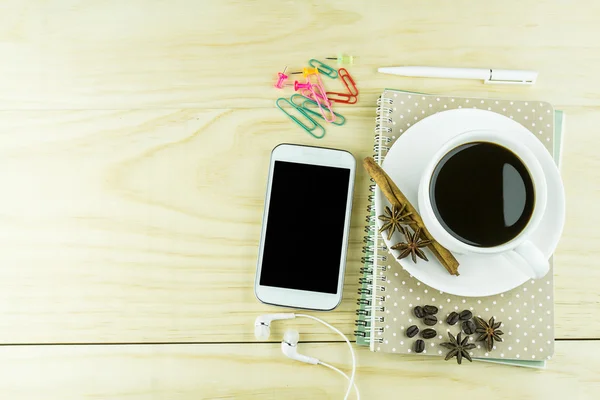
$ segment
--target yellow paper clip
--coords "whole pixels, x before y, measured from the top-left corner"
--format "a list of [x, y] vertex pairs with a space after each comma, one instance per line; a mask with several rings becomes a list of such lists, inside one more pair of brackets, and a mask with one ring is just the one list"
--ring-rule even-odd
[[[316, 139], [320, 139], [324, 137], [326, 132], [324, 128], [307, 113], [302, 107], [298, 106], [289, 100], [285, 98], [278, 98], [276, 101], [276, 106], [290, 118], [294, 122], [312, 136], [316, 138]], [[301, 114], [310, 124], [310, 125], [304, 123], [297, 117], [291, 114], [282, 107], [280, 103], [281, 101], [285, 102], [294, 110]], [[319, 135], [315, 134], [315, 131], [323, 132]]]

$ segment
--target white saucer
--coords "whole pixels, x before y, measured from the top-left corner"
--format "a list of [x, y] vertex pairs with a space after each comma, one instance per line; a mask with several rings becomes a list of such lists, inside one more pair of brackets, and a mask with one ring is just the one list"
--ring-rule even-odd
[[[565, 217], [565, 203], [563, 186], [560, 174], [552, 157], [537, 137], [519, 123], [502, 115], [488, 111], [473, 109], [458, 109], [438, 113], [422, 120], [414, 125], [398, 138], [384, 159], [383, 168], [413, 205], [418, 208], [417, 192], [422, 172], [433, 155], [446, 141], [466, 131], [483, 129], [500, 130], [509, 130], [522, 133], [522, 141], [537, 156], [546, 175], [549, 197], [546, 211], [540, 225], [530, 238], [548, 258], [553, 254], [562, 233]], [[425, 284], [443, 292], [462, 296], [477, 297], [490, 296], [508, 291], [526, 282], [529, 278], [513, 265], [515, 261], [509, 254], [487, 255], [469, 255], [455, 254], [460, 264], [458, 277], [450, 275], [431, 253], [427, 249], [429, 262], [420, 260], [415, 265], [409, 257], [398, 261], [405, 270]], [[375, 193], [376, 215], [382, 215], [385, 206], [389, 204], [378, 187]], [[396, 233], [388, 242], [386, 234], [382, 235], [388, 247], [404, 239], [400, 233]], [[399, 251], [392, 251], [394, 258], [399, 255]]]

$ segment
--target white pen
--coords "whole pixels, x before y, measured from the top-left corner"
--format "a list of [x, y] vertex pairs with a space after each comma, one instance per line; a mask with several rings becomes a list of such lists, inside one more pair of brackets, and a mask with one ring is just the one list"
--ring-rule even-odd
[[446, 78], [463, 79], [481, 79], [487, 84], [509, 84], [532, 85], [535, 83], [538, 75], [538, 71], [518, 70], [466, 68], [450, 68], [438, 67], [416, 66], [402, 66], [400, 67], [389, 67], [379, 68], [378, 72], [403, 76], [410, 77]]

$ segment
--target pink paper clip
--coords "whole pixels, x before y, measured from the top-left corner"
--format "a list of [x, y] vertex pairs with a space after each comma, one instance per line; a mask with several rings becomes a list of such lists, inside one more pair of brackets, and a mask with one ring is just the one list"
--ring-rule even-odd
[[[332, 109], [331, 103], [327, 97], [326, 92], [322, 84], [311, 84], [310, 89], [310, 93], [307, 93], [306, 88], [301, 92], [303, 96], [307, 98], [316, 102], [319, 109], [324, 119], [328, 122], [333, 122], [336, 118], [335, 114]], [[329, 113], [329, 117], [325, 111], [325, 107]]]
[[284, 84], [288, 77], [285, 73], [287, 69], [287, 65], [282, 72], [278, 72], [278, 79], [275, 85], [274, 86], [279, 89], [282, 89], [284, 85]]
[[[307, 75], [307, 81], [310, 82], [311, 76], [317, 82], [313, 83], [312, 82], [312, 86], [319, 86], [319, 91], [313, 91], [314, 98], [311, 99], [329, 107], [330, 107], [329, 100], [326, 95], [326, 91], [323, 83], [318, 73]], [[302, 93], [306, 97], [310, 98], [306, 92]]]
[[[312, 88], [303, 88], [301, 92], [302, 96], [311, 100], [325, 104], [324, 100], [320, 93], [321, 92], [314, 91], [314, 95]], [[315, 99], [315, 95], [317, 96]]]
[[[297, 92], [301, 89], [301, 93], [304, 97], [316, 102], [320, 112], [323, 117], [327, 122], [334, 122], [336, 117], [331, 108], [331, 103], [327, 98], [324, 90], [321, 86], [317, 84], [313, 84], [307, 80], [307, 83], [301, 83], [297, 81], [294, 82], [294, 88]], [[324, 105], [329, 112], [329, 117], [323, 107]]]

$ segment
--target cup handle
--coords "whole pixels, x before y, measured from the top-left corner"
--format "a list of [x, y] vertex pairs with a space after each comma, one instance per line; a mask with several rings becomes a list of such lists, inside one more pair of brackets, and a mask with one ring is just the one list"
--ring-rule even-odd
[[523, 261], [515, 265], [524, 273], [532, 279], [539, 279], [545, 276], [549, 270], [549, 264], [548, 260], [538, 248], [530, 241], [525, 241], [511, 252]]

